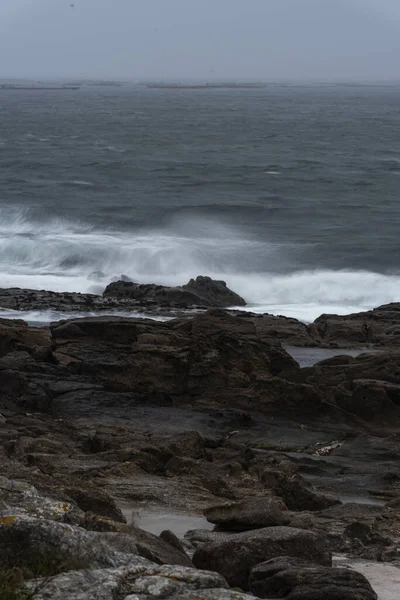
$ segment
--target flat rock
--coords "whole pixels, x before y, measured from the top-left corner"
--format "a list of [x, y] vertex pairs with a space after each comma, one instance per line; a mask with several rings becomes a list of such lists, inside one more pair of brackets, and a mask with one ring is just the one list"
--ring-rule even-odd
[[262, 497], [249, 499], [227, 505], [212, 507], [206, 510], [204, 514], [208, 521], [219, 526], [220, 529], [231, 531], [244, 531], [273, 526], [288, 525], [290, 518], [285, 512], [286, 508], [283, 502], [277, 499], [269, 497]]

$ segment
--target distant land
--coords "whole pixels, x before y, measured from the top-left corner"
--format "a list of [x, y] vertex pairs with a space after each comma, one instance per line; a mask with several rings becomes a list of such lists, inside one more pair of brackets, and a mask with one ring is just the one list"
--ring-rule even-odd
[[79, 90], [81, 86], [69, 86], [65, 85], [61, 86], [61, 85], [56, 86], [32, 85], [7, 84], [0, 84], [0, 91], [14, 90], [29, 91], [58, 90], [56, 91], [75, 90]]
[[166, 83], [160, 82], [162, 83], [147, 83], [143, 84], [148, 88], [157, 89], [244, 89], [263, 88], [267, 85], [263, 83], [242, 83], [238, 82], [212, 83]]

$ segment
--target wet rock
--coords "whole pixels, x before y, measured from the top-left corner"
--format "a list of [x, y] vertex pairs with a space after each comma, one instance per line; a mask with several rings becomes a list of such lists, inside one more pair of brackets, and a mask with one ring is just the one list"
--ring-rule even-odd
[[314, 511], [323, 510], [335, 505], [340, 505], [341, 501], [336, 496], [322, 492], [313, 488], [309, 485], [299, 475], [289, 476], [275, 469], [266, 469], [261, 476], [261, 480], [265, 487], [274, 491], [277, 495], [281, 496], [289, 510], [300, 511]]
[[284, 598], [292, 600], [319, 600], [323, 598], [327, 600], [377, 600], [377, 596], [366, 578], [356, 571], [343, 568], [333, 568], [314, 565], [307, 561], [295, 559], [291, 557], [280, 557], [260, 564], [253, 568], [250, 574], [249, 581], [250, 590], [259, 598]]
[[220, 529], [231, 531], [245, 531], [253, 529], [259, 529], [272, 526], [288, 525], [290, 518], [285, 512], [286, 508], [283, 502], [275, 498], [263, 497], [251, 499], [228, 505], [213, 507], [206, 510], [204, 514], [208, 521], [219, 526]]
[[197, 571], [193, 569], [174, 566], [143, 566], [134, 562], [126, 568], [89, 571], [77, 571], [59, 575], [51, 579], [35, 596], [36, 600], [147, 600], [151, 598], [155, 600], [162, 600], [166, 598], [184, 600], [251, 600], [251, 596], [229, 590], [224, 579], [215, 573]]
[[224, 576], [232, 587], [238, 587], [248, 590], [248, 578], [252, 568], [269, 558], [285, 555], [302, 558], [306, 557], [321, 565], [331, 565], [331, 556], [326, 551], [326, 542], [323, 537], [311, 532], [287, 527], [271, 527], [225, 536], [219, 541], [205, 545], [197, 549], [193, 557], [193, 563], [197, 568], [214, 570]]
[[103, 296], [115, 298], [132, 299], [137, 301], [152, 300], [160, 304], [183, 305], [195, 305], [215, 307], [242, 306], [246, 304], [243, 298], [230, 290], [223, 281], [216, 281], [208, 277], [199, 276], [195, 280], [191, 279], [188, 284], [181, 287], [168, 287], [151, 284], [140, 284], [129, 281], [120, 281], [109, 284], [104, 291]]
[[[282, 349], [259, 340], [253, 326], [247, 324], [243, 332], [243, 322], [219, 310], [190, 319], [165, 323], [110, 317], [80, 319], [68, 322], [79, 328], [79, 336], [64, 330], [62, 339], [58, 337], [60, 322], [51, 328], [56, 332], [54, 355], [61, 363], [67, 365], [69, 370], [91, 380], [93, 384], [104, 386], [110, 392], [138, 393], [145, 402], [153, 402], [153, 398], [163, 398], [163, 405], [168, 400], [170, 404], [202, 401], [210, 406], [228, 407], [246, 410], [256, 402], [261, 411], [269, 411], [279, 407], [279, 411], [299, 409], [301, 404], [301, 411], [317, 414], [321, 406], [321, 399], [316, 391], [306, 386], [291, 383], [277, 377], [280, 368], [285, 370], [289, 364], [298, 369], [297, 363]], [[93, 403], [92, 397], [95, 392], [89, 390], [84, 392], [88, 399], [83, 401], [83, 392], [79, 392], [74, 410], [80, 411], [83, 404]], [[74, 398], [69, 397], [69, 406], [73, 406]], [[278, 353], [282, 364], [279, 368]]]
[[195, 279], [191, 279], [188, 284], [184, 285], [182, 289], [190, 291], [201, 299], [202, 303], [208, 306], [220, 307], [233, 306], [245, 306], [246, 304], [245, 300], [229, 289], [224, 281], [213, 280], [209, 277], [199, 276]]

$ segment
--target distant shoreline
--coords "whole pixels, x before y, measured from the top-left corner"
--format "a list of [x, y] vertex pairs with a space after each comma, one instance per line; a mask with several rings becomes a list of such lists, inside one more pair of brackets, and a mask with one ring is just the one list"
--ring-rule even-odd
[[266, 84], [146, 84], [146, 87], [152, 89], [257, 89], [266, 87]]
[[55, 90], [59, 91], [78, 90], [80, 89], [80, 86], [29, 86], [7, 85], [0, 85], [0, 91], [6, 91], [10, 90], [15, 91], [15, 90], [22, 91], [38, 91]]

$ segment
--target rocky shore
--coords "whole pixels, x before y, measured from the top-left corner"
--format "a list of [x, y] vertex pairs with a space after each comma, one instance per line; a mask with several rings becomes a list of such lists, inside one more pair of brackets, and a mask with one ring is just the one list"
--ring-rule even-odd
[[[22, 320], [0, 319], [0, 590], [5, 597], [61, 600], [238, 599], [250, 597], [296, 600], [372, 600], [378, 597], [365, 577], [356, 570], [332, 562], [332, 554], [400, 566], [400, 303], [349, 316], [323, 315], [308, 325], [292, 319], [236, 310], [245, 303], [223, 283], [199, 277], [181, 288], [163, 288], [124, 281], [110, 285], [102, 296], [23, 290], [0, 290], [0, 310], [55, 310], [73, 313], [109, 311], [111, 315], [61, 320], [44, 327], [32, 327]], [[166, 530], [158, 536], [140, 528], [136, 513], [203, 516], [208, 526], [178, 535]], [[336, 355], [301, 369], [289, 348], [338, 351]], [[113, 311], [125, 309], [169, 316], [165, 321], [114, 316]]]

